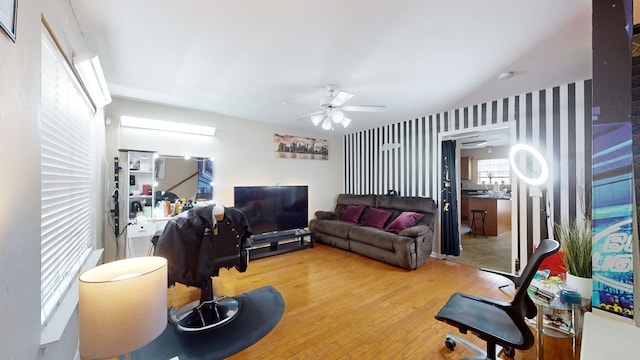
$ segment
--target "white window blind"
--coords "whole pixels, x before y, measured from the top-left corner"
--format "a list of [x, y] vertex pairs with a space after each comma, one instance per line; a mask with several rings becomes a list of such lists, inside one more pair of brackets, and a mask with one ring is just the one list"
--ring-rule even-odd
[[41, 324], [45, 325], [55, 310], [59, 302], [79, 273], [81, 266], [89, 255], [95, 234], [92, 214], [96, 209], [91, 192], [95, 169], [92, 162], [94, 134], [93, 117], [93, 109], [68, 64], [46, 31], [42, 31], [41, 41], [42, 45], [41, 126]]

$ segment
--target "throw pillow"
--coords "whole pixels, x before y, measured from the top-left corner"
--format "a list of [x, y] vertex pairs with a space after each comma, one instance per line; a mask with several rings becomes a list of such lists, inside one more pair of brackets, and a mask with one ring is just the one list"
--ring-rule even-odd
[[425, 216], [419, 213], [411, 212], [403, 212], [384, 229], [386, 230], [398, 233], [405, 229], [413, 226]]
[[392, 214], [392, 211], [385, 210], [376, 208], [369, 208], [366, 217], [363, 222], [363, 226], [369, 226], [381, 229], [383, 228], [386, 222]]
[[364, 205], [348, 205], [341, 217], [340, 220], [348, 222], [357, 223], [365, 207]]

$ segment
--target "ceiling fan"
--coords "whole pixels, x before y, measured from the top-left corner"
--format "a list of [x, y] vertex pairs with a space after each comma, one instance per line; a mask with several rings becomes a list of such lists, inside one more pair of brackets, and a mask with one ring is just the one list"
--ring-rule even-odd
[[377, 105], [343, 105], [355, 95], [340, 89], [334, 84], [329, 84], [324, 88], [329, 92], [328, 96], [321, 99], [319, 105], [287, 103], [283, 103], [289, 105], [310, 107], [319, 108], [319, 110], [309, 113], [295, 119], [297, 121], [308, 117], [315, 126], [321, 125], [322, 129], [327, 130], [334, 130], [334, 124], [342, 124], [345, 129], [351, 123], [351, 119], [344, 112], [381, 112], [385, 110], [385, 106]]

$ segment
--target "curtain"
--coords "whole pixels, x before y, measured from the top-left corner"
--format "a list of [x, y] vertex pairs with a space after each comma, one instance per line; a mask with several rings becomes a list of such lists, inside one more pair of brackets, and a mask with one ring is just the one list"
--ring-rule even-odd
[[442, 195], [441, 218], [441, 244], [442, 254], [460, 256], [460, 242], [458, 218], [458, 213], [456, 179], [456, 141], [452, 140], [442, 141], [442, 186], [441, 191]]

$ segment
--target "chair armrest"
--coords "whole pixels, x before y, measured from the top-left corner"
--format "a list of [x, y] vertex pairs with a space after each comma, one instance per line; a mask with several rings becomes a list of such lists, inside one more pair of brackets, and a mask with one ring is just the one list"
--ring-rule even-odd
[[505, 308], [510, 307], [511, 303], [505, 301], [501, 301], [496, 299], [483, 296], [482, 296], [467, 294], [460, 293], [461, 296], [477, 301], [488, 304], [496, 306], [496, 307]]
[[332, 211], [317, 211], [316, 210], [315, 215], [318, 220], [338, 220], [338, 217], [336, 213]]
[[508, 279], [513, 282], [516, 288], [517, 289], [520, 285], [520, 277], [511, 273], [505, 272], [498, 270], [491, 269], [485, 268], [480, 268], [479, 270], [499, 275], [504, 277]]

